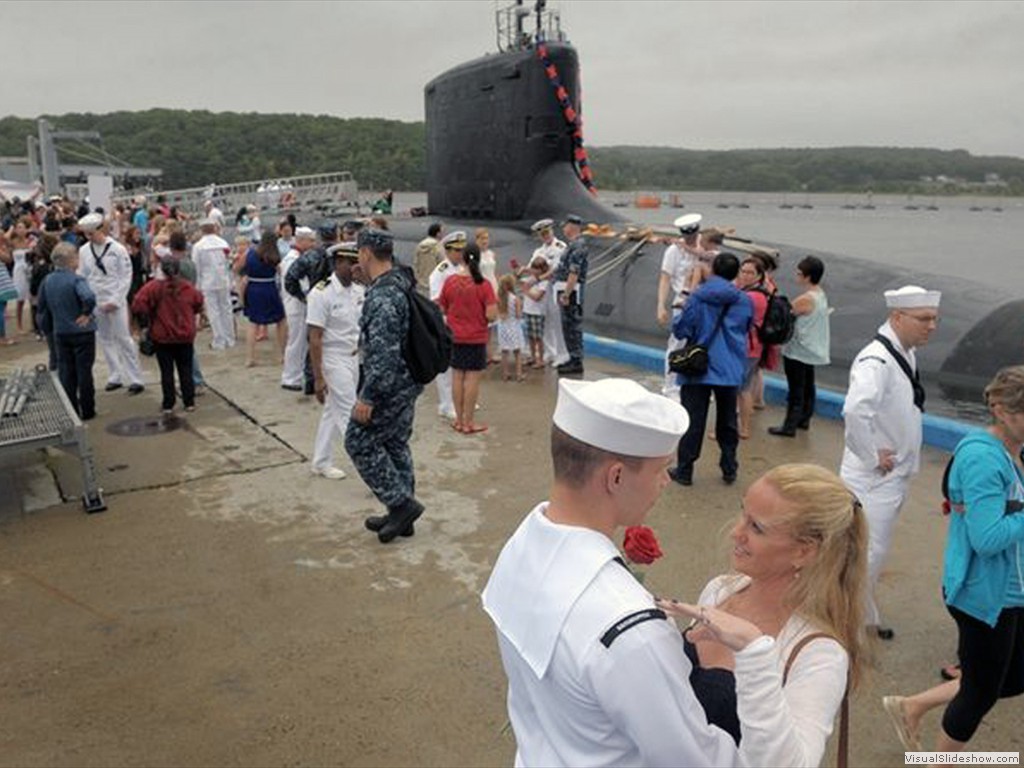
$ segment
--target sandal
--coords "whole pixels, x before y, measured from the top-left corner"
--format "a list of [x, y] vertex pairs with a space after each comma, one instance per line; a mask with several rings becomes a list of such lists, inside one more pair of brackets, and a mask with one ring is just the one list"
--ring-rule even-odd
[[919, 732], [911, 729], [902, 708], [904, 697], [900, 696], [884, 696], [882, 700], [883, 707], [891, 722], [903, 747], [907, 750], [918, 751], [922, 749]]
[[943, 680], [950, 681], [958, 679], [961, 677], [961, 667], [959, 663], [950, 664], [940, 668], [940, 676]]
[[462, 424], [458, 422], [452, 422], [452, 426], [453, 430], [459, 433], [463, 433], [464, 429]]
[[526, 381], [527, 378], [525, 374], [520, 374], [514, 379], [518, 382], [522, 382]]
[[464, 426], [462, 430], [463, 434], [476, 434], [485, 432], [489, 429], [487, 425], [477, 424], [471, 424], [473, 425]]

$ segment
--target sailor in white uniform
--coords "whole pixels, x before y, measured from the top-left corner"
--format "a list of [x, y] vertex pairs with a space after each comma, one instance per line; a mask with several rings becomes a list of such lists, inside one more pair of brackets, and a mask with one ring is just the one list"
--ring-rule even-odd
[[664, 395], [678, 402], [680, 395], [679, 375], [668, 371], [668, 354], [686, 344], [686, 339], [676, 339], [671, 331], [676, 317], [681, 313], [689, 292], [688, 288], [695, 263], [698, 259], [702, 214], [695, 213], [682, 216], [674, 220], [674, 225], [680, 229], [681, 239], [670, 244], [664, 252], [659, 276], [656, 318], [660, 326], [669, 328], [665, 365], [665, 379], [662, 391]]
[[129, 329], [127, 296], [131, 285], [132, 271], [130, 256], [122, 245], [108, 236], [103, 216], [94, 212], [79, 220], [78, 225], [88, 241], [80, 248], [78, 274], [85, 278], [96, 297], [96, 335], [103, 352], [109, 373], [106, 391], [120, 389], [127, 381], [129, 394], [139, 394], [144, 388], [136, 346]]
[[235, 345], [235, 332], [230, 293], [232, 278], [230, 262], [231, 249], [227, 242], [219, 236], [219, 224], [212, 217], [200, 221], [202, 236], [192, 247], [192, 259], [195, 265], [197, 286], [204, 295], [204, 310], [208, 318], [212, 334], [211, 349], [222, 350]]
[[[545, 360], [549, 365], [558, 366], [568, 362], [569, 358], [562, 331], [562, 314], [555, 290], [549, 290], [545, 296], [544, 352]], [[554, 274], [567, 247], [566, 243], [554, 236], [554, 221], [549, 218], [537, 221], [530, 228], [540, 239], [542, 244], [534, 250], [530, 263], [538, 257], [543, 257], [549, 265], [548, 276]]]
[[[281, 387], [291, 391], [302, 391], [304, 382], [304, 366], [308, 350], [307, 329], [307, 304], [283, 288], [280, 292], [287, 319], [288, 334], [281, 377]], [[290, 268], [305, 253], [316, 246], [316, 233], [310, 227], [298, 227], [294, 234], [294, 243], [281, 261], [279, 271], [283, 275], [287, 275]], [[309, 285], [306, 283], [301, 285], [303, 291], [309, 291]]]
[[[445, 256], [436, 266], [429, 276], [429, 296], [433, 301], [437, 302], [447, 279], [457, 273], [457, 266], [462, 263], [462, 255], [468, 241], [465, 231], [454, 231], [443, 238], [441, 242]], [[444, 418], [455, 419], [455, 411], [452, 390], [451, 368], [450, 368], [435, 378], [438, 392], [438, 414]]]
[[554, 417], [552, 448], [555, 478], [550, 499], [532, 510], [504, 547], [484, 591], [482, 605], [496, 626], [499, 647], [509, 683], [507, 704], [517, 743], [515, 766], [673, 766], [782, 765], [793, 760], [780, 735], [784, 708], [763, 693], [771, 680], [781, 691], [778, 655], [774, 640], [752, 626], [737, 644], [735, 677], [743, 736], [740, 749], [724, 731], [710, 725], [688, 682], [691, 669], [679, 630], [623, 564], [612, 538], [617, 527], [640, 524], [668, 481], [666, 470], [689, 420], [682, 406], [629, 380], [609, 379], [593, 382], [562, 379]]
[[913, 476], [918, 471], [922, 438], [922, 419], [924, 391], [919, 382], [914, 349], [927, 343], [938, 322], [941, 293], [913, 285], [884, 293], [889, 316], [872, 341], [857, 356], [850, 368], [850, 382], [843, 409], [845, 424], [845, 445], [840, 474], [851, 491], [857, 495], [864, 509], [869, 529], [868, 575], [869, 579], [868, 600], [865, 621], [883, 639], [892, 639], [894, 630], [882, 625], [874, 591], [890, 545], [893, 528]]
[[306, 322], [309, 332], [310, 355], [314, 374], [314, 394], [324, 407], [315, 440], [311, 469], [312, 473], [331, 479], [344, 479], [346, 473], [333, 465], [333, 446], [336, 441], [343, 445], [345, 434], [356, 399], [358, 376], [358, 356], [359, 324], [364, 298], [364, 286], [353, 282], [353, 269], [358, 263], [358, 249], [353, 241], [331, 246], [327, 252], [329, 258], [333, 257], [334, 271], [330, 278], [319, 283], [307, 294]]

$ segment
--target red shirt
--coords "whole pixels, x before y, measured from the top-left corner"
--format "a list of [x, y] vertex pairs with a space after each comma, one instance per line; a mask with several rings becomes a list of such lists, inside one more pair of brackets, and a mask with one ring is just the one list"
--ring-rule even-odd
[[150, 338], [156, 343], [192, 343], [196, 335], [195, 315], [203, 308], [203, 296], [192, 284], [181, 278], [176, 278], [172, 290], [170, 280], [151, 280], [140, 289], [132, 301], [132, 313], [148, 315], [150, 322]]
[[764, 322], [768, 299], [761, 289], [755, 287], [744, 291], [753, 305], [753, 315], [748, 333], [747, 348], [747, 358], [760, 358], [763, 351], [763, 344], [759, 337], [759, 331]]
[[438, 300], [453, 335], [454, 342], [458, 344], [486, 344], [488, 340], [488, 323], [486, 315], [486, 307], [496, 304], [496, 298], [492, 287], [486, 279], [479, 284], [474, 283], [470, 275], [456, 275], [446, 280]]

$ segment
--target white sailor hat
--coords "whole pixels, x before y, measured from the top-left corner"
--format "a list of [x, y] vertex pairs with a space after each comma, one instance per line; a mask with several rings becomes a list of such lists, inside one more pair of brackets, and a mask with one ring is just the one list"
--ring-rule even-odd
[[100, 228], [104, 223], [104, 218], [102, 214], [96, 213], [92, 213], [85, 216], [78, 221], [78, 226], [81, 231], [86, 232], [93, 232]]
[[454, 231], [442, 239], [442, 244], [445, 249], [450, 249], [461, 250], [465, 248], [468, 240], [465, 231]]
[[539, 233], [545, 230], [549, 230], [554, 228], [554, 221], [548, 217], [537, 221], [531, 226], [531, 230], [535, 233]]
[[894, 290], [886, 290], [884, 294], [887, 308], [894, 309], [935, 308], [939, 306], [941, 298], [941, 292], [927, 290], [921, 287], [910, 285]]
[[295, 229], [294, 236], [296, 239], [301, 238], [316, 240], [316, 233], [311, 227], [301, 226]]
[[679, 229], [682, 234], [693, 234], [699, 231], [701, 222], [703, 218], [701, 214], [697, 213], [691, 213], [679, 217], [672, 223]]
[[205, 217], [199, 221], [199, 226], [204, 227], [214, 226], [218, 226], [219, 223], [217, 219], [209, 217]]
[[689, 418], [685, 409], [672, 399], [651, 392], [636, 382], [628, 379], [608, 378], [593, 382], [562, 379], [559, 383], [559, 391], [553, 419], [556, 426], [568, 435], [589, 445], [616, 454], [635, 457], [664, 457], [674, 452], [681, 437], [689, 427]]

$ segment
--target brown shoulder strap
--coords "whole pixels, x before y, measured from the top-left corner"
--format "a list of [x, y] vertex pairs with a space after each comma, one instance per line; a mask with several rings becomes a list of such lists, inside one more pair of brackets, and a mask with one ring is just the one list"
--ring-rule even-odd
[[[849, 738], [849, 688], [848, 684], [841, 703], [840, 714], [840, 720], [837, 755], [837, 768], [847, 768], [848, 764]], [[795, 659], [803, 648], [812, 641], [819, 638], [835, 639], [830, 635], [819, 632], [806, 635], [797, 642], [787, 659], [784, 667], [782, 685], [786, 684], [790, 670]]]

